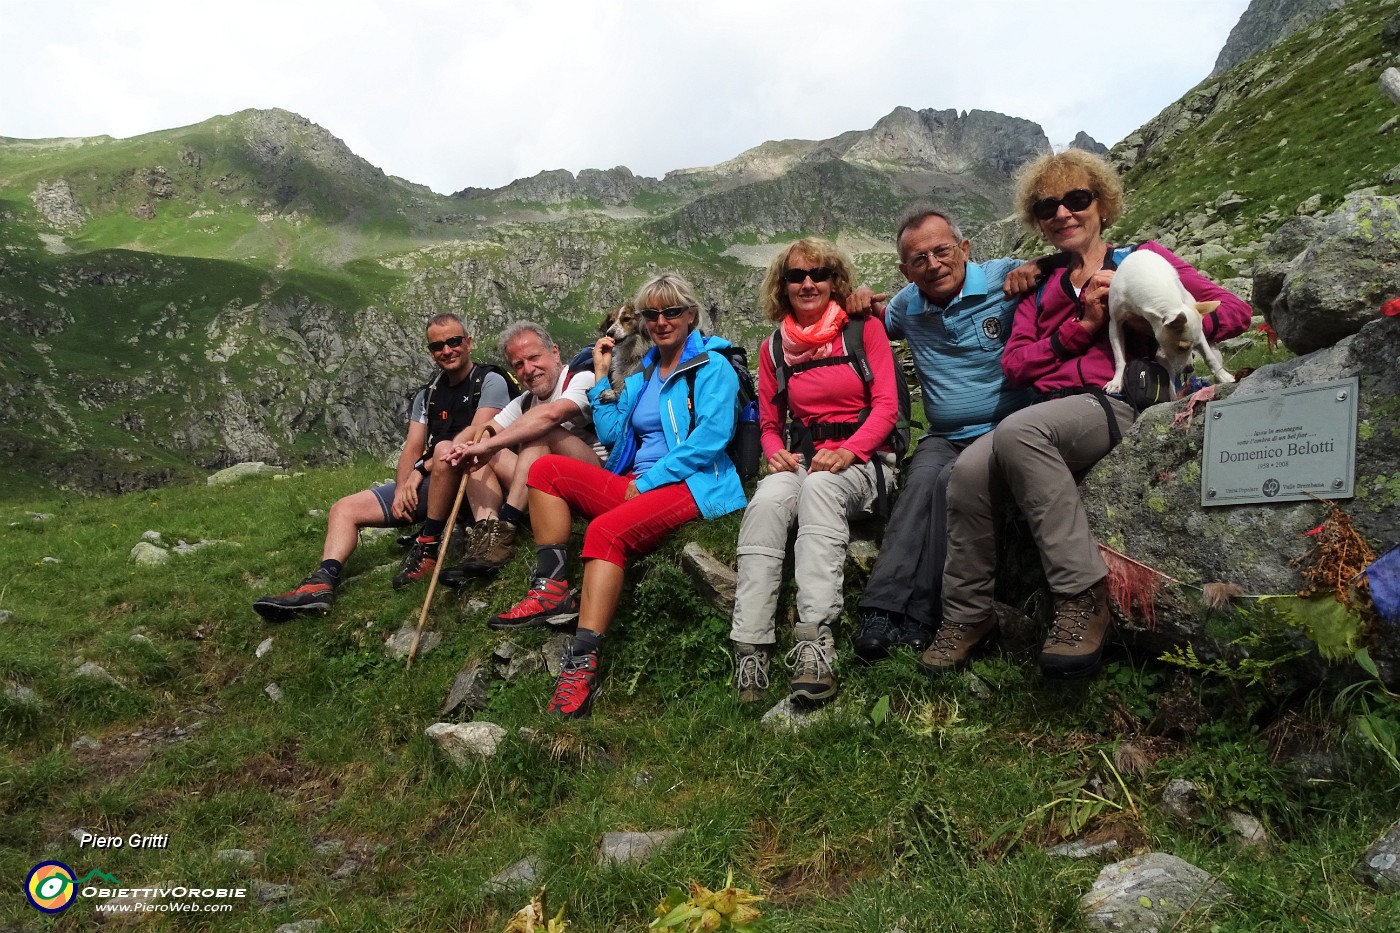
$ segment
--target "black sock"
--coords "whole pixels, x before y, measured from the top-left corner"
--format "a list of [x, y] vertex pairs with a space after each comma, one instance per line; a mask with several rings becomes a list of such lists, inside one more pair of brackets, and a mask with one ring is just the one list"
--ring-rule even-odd
[[551, 545], [537, 546], [537, 562], [534, 577], [538, 578], [542, 577], [561, 581], [565, 579], [564, 575], [567, 561], [567, 545], [549, 546]]
[[425, 521], [419, 534], [420, 539], [427, 541], [437, 540], [441, 537], [446, 525], [446, 519], [438, 519], [428, 518]]
[[499, 511], [499, 519], [510, 523], [516, 527], [517, 529], [523, 527], [526, 517], [524, 512], [507, 503], [502, 506]]
[[331, 559], [321, 561], [320, 569], [324, 571], [334, 580], [338, 580], [340, 574], [343, 567], [343, 562]]
[[590, 653], [600, 653], [604, 634], [591, 631], [587, 629], [578, 628], [570, 648], [570, 653], [575, 657]]

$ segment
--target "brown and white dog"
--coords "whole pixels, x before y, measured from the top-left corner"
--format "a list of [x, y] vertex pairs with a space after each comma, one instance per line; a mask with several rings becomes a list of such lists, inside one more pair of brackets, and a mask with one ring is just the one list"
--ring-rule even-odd
[[1200, 318], [1216, 309], [1220, 302], [1198, 303], [1185, 288], [1172, 265], [1162, 256], [1146, 250], [1136, 250], [1122, 260], [1114, 274], [1109, 289], [1109, 341], [1114, 355], [1115, 373], [1103, 389], [1110, 394], [1121, 392], [1126, 364], [1122, 330], [1124, 317], [1134, 313], [1150, 323], [1159, 347], [1157, 357], [1177, 386], [1191, 366], [1191, 353], [1194, 348], [1205, 359], [1217, 383], [1234, 383], [1234, 378], [1224, 367], [1220, 354], [1204, 337]]
[[601, 398], [605, 401], [614, 402], [622, 389], [626, 378], [642, 368], [642, 358], [652, 344], [643, 319], [629, 301], [608, 313], [600, 326], [600, 334], [614, 338], [613, 354], [609, 374], [611, 388], [603, 391]]

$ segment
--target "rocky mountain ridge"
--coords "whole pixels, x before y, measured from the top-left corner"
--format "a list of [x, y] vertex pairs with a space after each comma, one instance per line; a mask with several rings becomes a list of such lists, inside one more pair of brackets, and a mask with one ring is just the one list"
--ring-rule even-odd
[[1323, 15], [1346, 5], [1349, 0], [1252, 0], [1229, 35], [1219, 54], [1209, 77], [1219, 75], [1285, 39]]
[[[444, 307], [466, 308], [488, 357], [493, 333], [521, 316], [545, 320], [567, 347], [588, 341], [601, 308], [617, 303], [654, 269], [675, 268], [695, 280], [725, 336], [744, 342], [765, 327], [755, 305], [756, 286], [771, 245], [808, 232], [840, 237], [853, 246], [863, 279], [884, 288], [900, 284], [888, 242], [893, 223], [909, 201], [929, 197], [954, 210], [973, 231], [981, 255], [1039, 251], [1005, 214], [1010, 170], [1049, 145], [1038, 125], [986, 112], [897, 108], [872, 127], [823, 140], [767, 142], [718, 165], [645, 179], [624, 168], [547, 173], [490, 191], [467, 189], [448, 197], [385, 174], [357, 157], [331, 133], [286, 111], [249, 111], [139, 138], [0, 142], [0, 330], [0, 446], [20, 476], [85, 489], [129, 490], [246, 459], [319, 461], [393, 450], [401, 440], [405, 393], [429, 368], [418, 348], [420, 321]], [[1378, 19], [1394, 2], [1355, 0], [1347, 8], [1222, 77], [1204, 83], [1114, 150], [1130, 189], [1130, 215], [1114, 234], [1124, 241], [1156, 236], [1244, 292], [1268, 234], [1294, 212], [1325, 213], [1350, 192], [1386, 178], [1384, 101], [1374, 82], [1391, 55], [1378, 41]], [[1288, 136], [1289, 152], [1321, 154], [1309, 172], [1279, 171], [1259, 128]], [[1304, 92], [1327, 75], [1326, 101]]]

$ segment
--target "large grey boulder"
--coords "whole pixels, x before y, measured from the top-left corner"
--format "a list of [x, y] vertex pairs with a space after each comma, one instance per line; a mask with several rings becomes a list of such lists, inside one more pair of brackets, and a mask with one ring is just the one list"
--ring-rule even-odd
[[1256, 310], [1267, 316], [1282, 291], [1286, 277], [1316, 236], [1321, 220], [1310, 215], [1297, 215], [1287, 219], [1267, 239], [1254, 260], [1251, 301]]
[[1400, 200], [1393, 196], [1356, 194], [1348, 197], [1337, 211], [1324, 219], [1306, 249], [1287, 272], [1276, 300], [1261, 309], [1282, 342], [1295, 353], [1304, 354], [1330, 346], [1354, 333], [1376, 316], [1385, 300], [1400, 295]]
[[[1080, 488], [1095, 540], [1188, 586], [1164, 586], [1156, 595], [1155, 628], [1145, 622], [1140, 611], [1119, 620], [1119, 633], [1149, 657], [1187, 642], [1205, 659], [1232, 655], [1227, 631], [1205, 624], [1194, 587], [1213, 582], [1238, 584], [1246, 594], [1295, 594], [1305, 583], [1290, 562], [1304, 554], [1313, 540], [1302, 533], [1320, 524], [1328, 508], [1316, 501], [1201, 508], [1200, 493], [1203, 417], [1196, 417], [1190, 427], [1172, 428], [1173, 418], [1186, 407], [1185, 401], [1148, 408], [1116, 449], [1091, 470]], [[1217, 398], [1243, 396], [1353, 376], [1359, 377], [1355, 499], [1340, 502], [1356, 529], [1378, 554], [1400, 539], [1400, 437], [1395, 428], [1400, 419], [1400, 318], [1379, 318], [1331, 349], [1260, 368], [1235, 386], [1217, 387]], [[1387, 683], [1400, 685], [1400, 626], [1382, 626], [1368, 645]]]
[[1163, 853], [1150, 852], [1104, 867], [1089, 892], [1081, 898], [1080, 907], [1088, 929], [1129, 933], [1162, 933], [1175, 928], [1180, 916], [1189, 909], [1197, 917], [1213, 905], [1233, 894], [1228, 887], [1205, 871], [1175, 856]]
[[1400, 890], [1400, 822], [1397, 822], [1379, 839], [1370, 846], [1353, 868], [1353, 876], [1358, 880], [1378, 889], [1391, 892]]

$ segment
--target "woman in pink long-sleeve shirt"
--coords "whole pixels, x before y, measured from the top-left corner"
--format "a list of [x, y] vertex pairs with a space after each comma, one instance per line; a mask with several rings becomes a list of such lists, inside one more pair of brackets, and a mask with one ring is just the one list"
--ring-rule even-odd
[[[836, 694], [834, 627], [843, 605], [843, 570], [851, 517], [873, 507], [880, 482], [893, 483], [894, 456], [889, 441], [898, 416], [897, 372], [883, 323], [873, 316], [849, 322], [844, 303], [852, 289], [853, 270], [849, 259], [830, 242], [810, 237], [787, 246], [771, 263], [760, 292], [765, 311], [780, 327], [760, 350], [759, 397], [762, 446], [769, 468], [746, 509], [738, 543], [738, 583], [731, 635], [735, 654], [735, 686], [742, 703], [759, 700], [768, 688], [770, 659], [776, 639], [774, 618], [788, 536], [794, 521], [798, 527], [794, 552], [798, 618], [794, 646], [785, 659], [794, 671], [789, 692], [795, 700], [811, 703], [826, 701]], [[846, 347], [846, 334], [858, 326], [871, 375], [868, 384], [853, 366]], [[780, 355], [787, 378], [781, 394], [775, 356]]]
[[[1102, 233], [1123, 214], [1123, 189], [1114, 171], [1102, 158], [1077, 149], [1035, 159], [1018, 176], [1017, 201], [1024, 222], [1070, 258], [1067, 267], [1055, 271], [1039, 289], [1018, 306], [1001, 364], [1010, 382], [1035, 388], [1041, 401], [1004, 419], [997, 428], [960, 455], [948, 488], [948, 547], [944, 577], [942, 626], [920, 660], [921, 669], [934, 675], [966, 665], [978, 648], [996, 635], [997, 623], [992, 604], [996, 558], [996, 512], [1000, 501], [1011, 498], [1029, 523], [1054, 600], [1054, 616], [1038, 661], [1046, 677], [1083, 678], [1097, 673], [1112, 622], [1106, 583], [1107, 569], [1091, 533], [1076, 481], [1106, 454], [1137, 417], [1135, 408], [1124, 399], [1102, 393], [1115, 370], [1107, 335], [1107, 293], [1120, 251], [1107, 244]], [[1137, 248], [1161, 254], [1176, 270], [1185, 288], [1200, 302], [1220, 302], [1202, 321], [1205, 336], [1216, 341], [1242, 333], [1251, 319], [1248, 305], [1157, 243], [1148, 241]], [[1155, 347], [1149, 336], [1129, 334], [1128, 356], [1149, 357]]]

